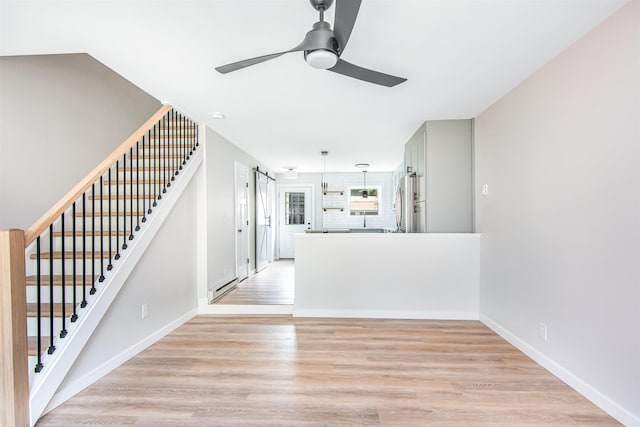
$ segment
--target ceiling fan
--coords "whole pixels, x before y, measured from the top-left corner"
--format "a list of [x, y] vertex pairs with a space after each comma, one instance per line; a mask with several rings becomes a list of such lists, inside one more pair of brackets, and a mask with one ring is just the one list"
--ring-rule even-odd
[[326, 69], [333, 72], [383, 86], [392, 87], [406, 81], [406, 79], [360, 67], [346, 61], [341, 58], [347, 44], [360, 8], [361, 0], [337, 0], [336, 7], [333, 31], [330, 24], [324, 21], [324, 12], [331, 7], [333, 0], [310, 0], [311, 4], [319, 13], [319, 21], [314, 24], [312, 29], [306, 35], [303, 41], [297, 46], [289, 50], [239, 61], [214, 68], [219, 72], [224, 74], [276, 58], [287, 53], [303, 51], [306, 62], [313, 67], [321, 69]]

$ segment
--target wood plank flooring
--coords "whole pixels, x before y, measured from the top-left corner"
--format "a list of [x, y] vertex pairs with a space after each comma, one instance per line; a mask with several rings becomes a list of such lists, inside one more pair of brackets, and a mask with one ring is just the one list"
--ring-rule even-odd
[[293, 260], [280, 260], [272, 263], [264, 270], [250, 277], [239, 284], [236, 289], [231, 291], [218, 300], [215, 304], [250, 305], [283, 304], [294, 304], [294, 277], [295, 273]]
[[477, 321], [372, 320], [352, 319], [305, 319], [286, 316], [198, 316], [178, 329], [41, 419], [37, 426], [113, 425], [152, 426], [361, 426], [611, 426], [620, 424]]

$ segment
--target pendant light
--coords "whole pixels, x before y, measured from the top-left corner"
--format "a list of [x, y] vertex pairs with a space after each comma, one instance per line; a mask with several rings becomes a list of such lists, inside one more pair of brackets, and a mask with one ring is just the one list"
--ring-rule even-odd
[[363, 172], [364, 186], [364, 188], [362, 192], [362, 197], [364, 198], [368, 198], [368, 193], [366, 183], [366, 175], [367, 171], [365, 169]]
[[323, 168], [322, 181], [321, 186], [323, 194], [326, 195], [328, 190], [328, 184], [326, 181], [326, 156], [328, 155], [328, 151], [321, 151], [321, 155], [323, 156]]

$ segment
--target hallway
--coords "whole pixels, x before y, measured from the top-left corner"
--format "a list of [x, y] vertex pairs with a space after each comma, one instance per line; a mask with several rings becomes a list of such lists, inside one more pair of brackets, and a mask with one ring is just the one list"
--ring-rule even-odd
[[226, 305], [290, 305], [294, 303], [294, 287], [295, 265], [293, 260], [286, 259], [284, 260], [279, 260], [269, 264], [267, 268], [243, 281], [234, 289], [215, 302], [215, 304]]

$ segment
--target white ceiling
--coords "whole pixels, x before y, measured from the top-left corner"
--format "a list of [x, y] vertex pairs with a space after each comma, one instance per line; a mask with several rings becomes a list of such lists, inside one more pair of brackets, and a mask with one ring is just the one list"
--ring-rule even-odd
[[[75, 0], [0, 0], [0, 55], [14, 55], [87, 52], [160, 100], [167, 101], [212, 128], [276, 172], [295, 166], [300, 173], [322, 170], [321, 150], [328, 150], [326, 171], [355, 171], [354, 163], [371, 163], [370, 171], [392, 171], [402, 160], [404, 143], [425, 119], [473, 118], [624, 4], [622, 0], [364, 0], [350, 40], [343, 58], [358, 65], [409, 79], [395, 88], [386, 88], [307, 66], [301, 53], [289, 54], [271, 61], [225, 75], [215, 72], [214, 67], [238, 60], [285, 50], [298, 44], [319, 16], [306, 0], [137, 0], [115, 1]], [[227, 119], [215, 121], [210, 114], [215, 111], [225, 112]], [[332, 9], [326, 19], [333, 22]]]

